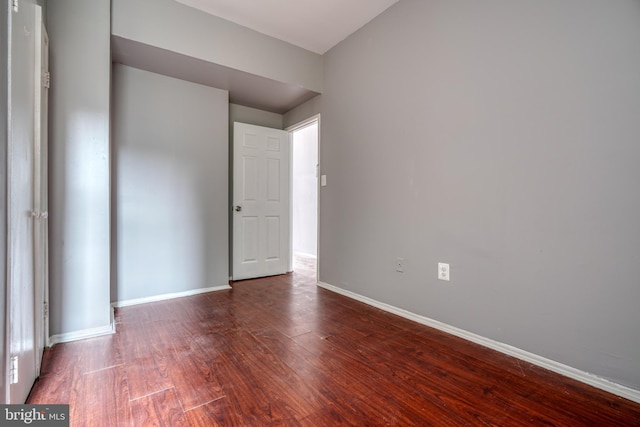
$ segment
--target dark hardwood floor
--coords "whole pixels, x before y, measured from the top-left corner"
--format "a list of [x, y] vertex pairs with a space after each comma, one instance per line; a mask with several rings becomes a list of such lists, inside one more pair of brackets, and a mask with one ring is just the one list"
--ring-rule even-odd
[[55, 346], [45, 352], [42, 374], [32, 390], [28, 403], [70, 403], [71, 426], [338, 426], [488, 425], [503, 426], [640, 426], [640, 405], [458, 338], [384, 312], [315, 286], [313, 263], [304, 259], [293, 274], [235, 283], [230, 290], [119, 309], [116, 313], [117, 334]]

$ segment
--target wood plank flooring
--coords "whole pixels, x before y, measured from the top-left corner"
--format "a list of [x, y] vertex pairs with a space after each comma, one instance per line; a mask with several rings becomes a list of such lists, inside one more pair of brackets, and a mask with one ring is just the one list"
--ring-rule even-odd
[[114, 335], [54, 346], [45, 353], [42, 374], [32, 390], [28, 403], [70, 403], [71, 426], [420, 426], [492, 425], [497, 426], [640, 426], [640, 405], [458, 338], [384, 312], [315, 286], [314, 262], [302, 259], [292, 274], [235, 283], [231, 290], [119, 309], [116, 313], [117, 331]]

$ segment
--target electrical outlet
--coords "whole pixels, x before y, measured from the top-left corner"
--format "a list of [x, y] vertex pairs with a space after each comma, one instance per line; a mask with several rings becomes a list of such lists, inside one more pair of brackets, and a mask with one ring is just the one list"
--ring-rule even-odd
[[397, 258], [396, 261], [396, 271], [399, 272], [404, 272], [404, 264], [405, 260], [402, 258]]
[[440, 280], [449, 281], [450, 279], [450, 267], [448, 263], [438, 263], [438, 279]]

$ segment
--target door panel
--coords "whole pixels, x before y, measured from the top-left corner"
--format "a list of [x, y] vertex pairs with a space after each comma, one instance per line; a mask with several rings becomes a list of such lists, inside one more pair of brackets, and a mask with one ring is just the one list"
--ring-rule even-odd
[[245, 216], [240, 220], [243, 222], [242, 227], [243, 244], [242, 257], [242, 263], [255, 263], [258, 259], [258, 218]]
[[267, 195], [266, 200], [270, 202], [280, 202], [280, 180], [281, 178], [280, 163], [279, 159], [267, 159]]
[[288, 266], [288, 256], [290, 244], [289, 231], [289, 150], [288, 133], [280, 130], [239, 123], [234, 123], [233, 197], [233, 279], [238, 280], [286, 273]]
[[279, 260], [281, 257], [279, 240], [280, 236], [280, 218], [278, 217], [271, 216], [266, 218], [266, 224], [267, 238], [266, 236], [267, 247], [266, 260], [271, 262]]
[[242, 185], [243, 189], [242, 201], [256, 201], [258, 197], [258, 158], [248, 156], [243, 158], [243, 181]]

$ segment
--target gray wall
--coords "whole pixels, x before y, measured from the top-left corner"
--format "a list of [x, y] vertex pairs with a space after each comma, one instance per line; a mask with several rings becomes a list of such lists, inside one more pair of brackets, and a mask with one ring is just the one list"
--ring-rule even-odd
[[110, 176], [109, 172], [110, 62], [110, 0], [79, 1], [75, 0], [56, 0], [47, 4], [47, 24], [50, 40], [51, 75], [49, 136], [50, 152], [50, 334], [54, 335], [106, 327], [110, 324], [109, 289], [110, 278], [109, 264], [110, 242], [109, 196]]
[[115, 163], [115, 203], [117, 279], [112, 290], [112, 301], [121, 301], [224, 285], [228, 285], [228, 92], [155, 74], [114, 63], [113, 87], [114, 95], [113, 139]]
[[320, 113], [322, 109], [322, 94], [315, 97], [297, 107], [289, 111], [283, 115], [283, 127], [284, 129], [297, 124], [311, 117]]
[[[640, 289], [640, 190], [640, 48], [640, 1], [603, 2], [598, 0], [535, 1], [475, 0], [439, 1], [403, 0], [325, 55], [322, 106], [322, 172], [328, 175], [328, 186], [321, 190], [320, 280], [638, 389], [640, 385], [640, 343], [638, 337]], [[436, 281], [436, 265], [438, 261], [451, 263], [451, 282]], [[395, 257], [406, 258], [405, 274], [394, 272]]]
[[322, 56], [284, 42], [171, 0], [113, 0], [113, 34], [122, 38], [139, 42], [278, 81], [296, 85], [320, 93], [322, 82]]
[[229, 119], [230, 133], [233, 133], [233, 122], [239, 122], [278, 129], [283, 129], [283, 115], [258, 109], [235, 104], [229, 104]]

